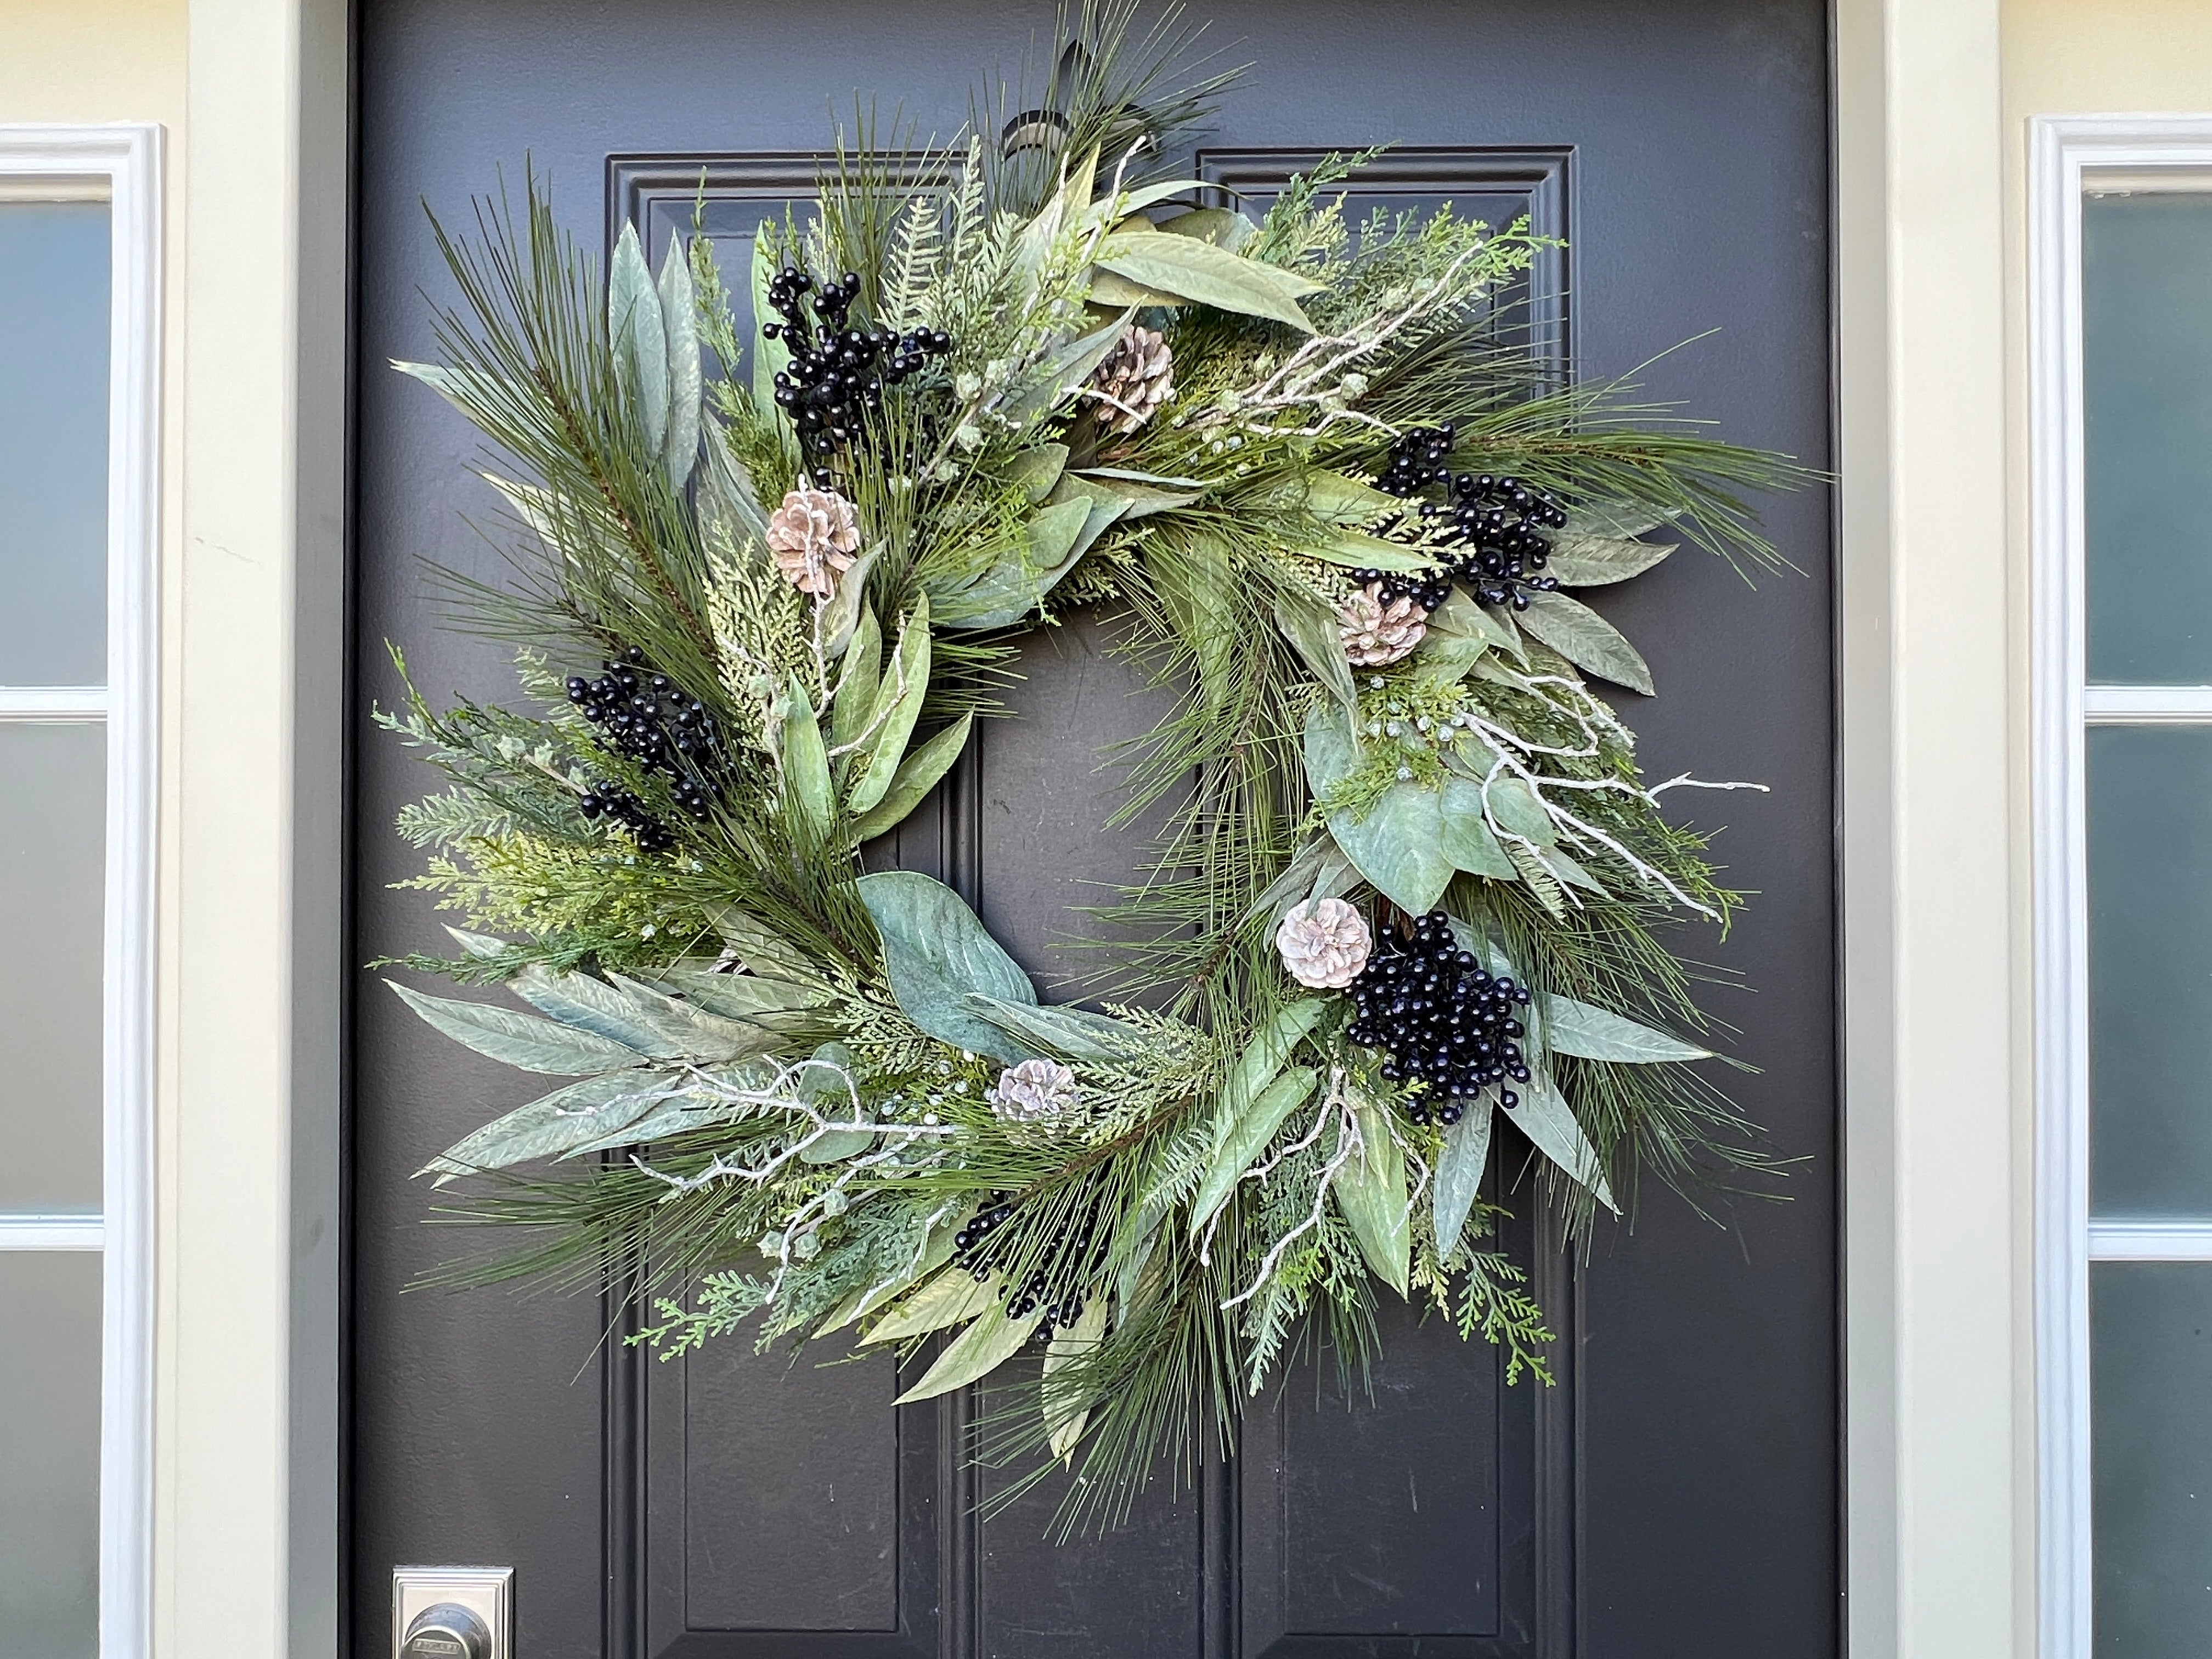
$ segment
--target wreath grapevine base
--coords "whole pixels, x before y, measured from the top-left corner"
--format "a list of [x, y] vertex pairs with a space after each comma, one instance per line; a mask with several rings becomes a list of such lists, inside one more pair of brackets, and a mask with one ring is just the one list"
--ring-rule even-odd
[[[745, 1328], [758, 1340], [877, 1344], [911, 1358], [905, 1402], [982, 1381], [1024, 1350], [1043, 1355], [986, 1419], [977, 1455], [1075, 1472], [1060, 1524], [1115, 1523], [1158, 1463], [1220, 1431], [1305, 1334], [1355, 1367], [1371, 1349], [1379, 1298], [1413, 1297], [1541, 1376], [1547, 1335], [1478, 1193], [1499, 1114], [1544, 1156], [1543, 1200], [1584, 1221], [1644, 1167], [1674, 1182], [1756, 1161], [1743, 1121], [1693, 1062], [1712, 1059], [1665, 928], [1732, 912], [1695, 832], [1668, 819], [1634, 764], [1632, 734], [1583, 676], [1650, 693], [1637, 651], [1565, 589], [1626, 580], [1665, 558], [1662, 526], [1751, 565], [1774, 560], [1738, 497], [1797, 476], [1782, 458], [1705, 439], [1615, 384], [1547, 388], [1497, 302], [1540, 244], [1443, 211], [1346, 221], [1338, 159], [1292, 182], [1256, 221], [1162, 167], [1228, 79], [1176, 80], [1187, 37], [1109, 5], [1077, 18], [1050, 106], [1015, 114], [1004, 138], [899, 157], [843, 145], [811, 222], [764, 228], [750, 276], [757, 327], [742, 340], [706, 238], [676, 239], [658, 276], [625, 229], [602, 288], [531, 180], [521, 216], [483, 204], [475, 239], [440, 238], [462, 298], [439, 322], [440, 364], [398, 364], [453, 402], [510, 462], [488, 474], [514, 519], [515, 582], [448, 581], [462, 623], [513, 638], [529, 712], [410, 700], [386, 720], [447, 776], [399, 825], [430, 860], [416, 884], [467, 916], [458, 958], [403, 963], [507, 989], [533, 1010], [395, 988], [440, 1031], [558, 1086], [463, 1138], [426, 1172], [478, 1183], [454, 1214], [531, 1228], [511, 1253], [448, 1269], [447, 1282], [637, 1274], [665, 1354]], [[1170, 822], [1149, 873], [1103, 912], [1116, 936], [1081, 1006], [1048, 1005], [957, 895], [921, 873], [864, 869], [860, 851], [920, 805], [969, 744], [1023, 631], [1097, 600], [1127, 620], [1121, 648], [1179, 695], [1177, 710], [1128, 756], [1127, 817], [1164, 803]]]

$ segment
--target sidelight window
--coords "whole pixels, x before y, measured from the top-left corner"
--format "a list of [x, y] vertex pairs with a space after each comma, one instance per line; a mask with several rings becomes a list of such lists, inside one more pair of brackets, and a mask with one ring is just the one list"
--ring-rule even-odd
[[2036, 368], [2038, 1043], [2043, 1644], [2045, 1659], [2196, 1650], [2212, 1617], [2212, 121], [2106, 118], [2039, 123], [2037, 134]]
[[133, 1659], [147, 1651], [150, 1298], [152, 741], [152, 564], [155, 535], [156, 140], [151, 128], [0, 128], [0, 1629], [9, 1650], [67, 1659]]

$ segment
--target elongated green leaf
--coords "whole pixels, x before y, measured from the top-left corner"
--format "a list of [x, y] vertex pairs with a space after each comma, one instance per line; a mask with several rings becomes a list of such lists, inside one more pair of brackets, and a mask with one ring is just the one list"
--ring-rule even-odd
[[592, 1076], [641, 1063], [646, 1057], [635, 1049], [594, 1033], [490, 1005], [429, 996], [393, 981], [393, 990], [432, 1026], [474, 1050], [519, 1069], [557, 1075]]
[[1095, 255], [1097, 264], [1150, 289], [1172, 294], [1218, 310], [1280, 322], [1309, 334], [1314, 327], [1296, 302], [1299, 295], [1317, 291], [1321, 285], [1278, 267], [1261, 264], [1195, 238], [1123, 234], [1107, 237]]
[[983, 1313], [997, 1304], [995, 1277], [979, 1281], [963, 1268], [950, 1268], [929, 1281], [866, 1333], [861, 1340], [866, 1344], [907, 1340], [937, 1331]]
[[1545, 571], [1568, 586], [1583, 586], [1604, 585], [1624, 580], [1656, 566], [1676, 550], [1674, 544], [1652, 543], [1628, 538], [1565, 535], [1556, 540]]
[[1203, 486], [1194, 489], [1174, 489], [1124, 476], [1105, 469], [1084, 469], [1078, 476], [1121, 499], [1126, 505], [1121, 518], [1131, 520], [1192, 505], [1201, 498]]
[[1171, 553], [1147, 549], [1147, 565], [1156, 590], [1180, 635], [1190, 647], [1196, 662], [1199, 690], [1210, 706], [1220, 707], [1229, 696], [1228, 670], [1235, 658], [1238, 616], [1231, 597], [1231, 567], [1227, 547], [1212, 533], [1195, 533], [1182, 540]]
[[701, 521], [710, 544], [730, 550], [747, 542], [765, 540], [768, 521], [748, 470], [732, 451], [726, 433], [719, 420], [708, 416], [702, 409], [702, 429], [707, 461], [699, 501]]
[[[1201, 193], [1216, 187], [1203, 180], [1190, 178], [1157, 181], [1124, 191], [1112, 205], [1121, 216], [1137, 213], [1180, 195]], [[1117, 162], [1122, 158], [1109, 153], [1106, 158], [1110, 162]]]
[[1569, 538], [1582, 536], [1622, 538], [1640, 537], [1668, 523], [1673, 515], [1654, 510], [1641, 504], [1622, 501], [1584, 501], [1570, 509], [1563, 537]]
[[507, 949], [507, 942], [495, 936], [471, 931], [447, 925], [446, 930], [467, 956], [480, 959], [495, 958]]
[[1059, 347], [1029, 370], [1001, 395], [995, 412], [1018, 426], [1037, 421], [1078, 392], [1119, 342], [1130, 319], [1126, 311]]
[[815, 626], [824, 660], [836, 660], [845, 653], [856, 632], [860, 614], [866, 606], [867, 583], [870, 571], [883, 550], [880, 544], [862, 553], [853, 566], [838, 580], [834, 592], [817, 611]]
[[444, 1186], [454, 1177], [553, 1156], [622, 1132], [653, 1111], [666, 1091], [682, 1086], [670, 1074], [632, 1068], [572, 1084], [514, 1109], [457, 1142], [418, 1172], [437, 1176], [436, 1185]]
[[1143, 1030], [1113, 1017], [1070, 1006], [1011, 1002], [980, 993], [969, 993], [968, 1005], [985, 1018], [1040, 1049], [1073, 1059], [1107, 1061], [1141, 1060], [1151, 1050]]
[[1212, 1132], [1214, 1145], [1220, 1145], [1261, 1091], [1275, 1078], [1297, 1045], [1317, 1026], [1331, 1005], [1328, 999], [1303, 998], [1282, 1006], [1252, 1036], [1225, 1078]]
[[1008, 1002], [1035, 1003], [1036, 992], [1029, 978], [990, 935], [967, 905], [951, 890], [919, 872], [890, 871], [864, 875], [856, 884], [864, 904], [875, 921], [884, 944], [886, 975], [898, 1006], [923, 1031], [963, 1048], [1014, 1063], [1030, 1057], [1033, 1051], [975, 1012], [966, 1000], [969, 992], [980, 992]]
[[1050, 582], [1056, 582], [1092, 546], [1103, 531], [1126, 514], [1132, 505], [1131, 497], [1107, 483], [1071, 473], [1058, 480], [1048, 500], [1056, 506], [1079, 500], [1085, 502], [1089, 510], [1050, 571]]
[[1409, 1284], [1411, 1232], [1405, 1159], [1391, 1134], [1389, 1111], [1378, 1102], [1362, 1097], [1354, 1109], [1361, 1142], [1359, 1149], [1340, 1170], [1329, 1187], [1339, 1209], [1352, 1231], [1370, 1268], [1403, 1297]]
[[1519, 614], [1519, 626], [1584, 670], [1646, 695], [1655, 693], [1649, 666], [1624, 636], [1592, 610], [1562, 592], [1542, 592], [1529, 595], [1529, 609]]
[[1287, 591], [1278, 597], [1274, 611], [1277, 629], [1291, 645], [1310, 673], [1349, 712], [1357, 708], [1357, 692], [1335, 619], [1320, 601], [1303, 593]]
[[738, 906], [726, 906], [714, 915], [715, 927], [727, 948], [750, 969], [770, 977], [805, 985], [823, 984], [809, 955], [782, 939]]
[[816, 1336], [827, 1334], [863, 1318], [949, 1261], [956, 1248], [955, 1236], [963, 1220], [945, 1215], [929, 1227], [921, 1252], [914, 1262], [848, 1297], [816, 1331]]
[[492, 381], [465, 368], [391, 359], [392, 368], [431, 387], [467, 418], [476, 421], [489, 398], [496, 395]]
[[1308, 510], [1328, 523], [1348, 528], [1367, 526], [1386, 514], [1406, 511], [1407, 503], [1367, 483], [1339, 473], [1322, 470], [1310, 475], [1306, 483], [1305, 505]]
[[1531, 1142], [1577, 1184], [1583, 1186], [1608, 1209], [1618, 1211], [1595, 1152], [1567, 1104], [1548, 1077], [1540, 1073], [1518, 1090], [1519, 1103], [1503, 1109]]
[[1520, 836], [1547, 848], [1557, 843], [1557, 827], [1532, 788], [1522, 778], [1501, 774], [1482, 788], [1492, 818], [1509, 835]]
[[1235, 253], [1239, 252], [1257, 229], [1249, 216], [1235, 210], [1218, 208], [1196, 208], [1158, 222], [1153, 228], [1160, 233], [1195, 237]]
[[718, 1065], [764, 1051], [774, 1045], [773, 1036], [749, 1019], [730, 1018], [676, 998], [657, 987], [611, 970], [608, 976], [612, 987], [628, 1000], [635, 1016], [649, 1022], [666, 1040], [677, 1044], [685, 1056], [705, 1064]]
[[1103, 268], [1092, 268], [1086, 297], [1093, 306], [1127, 310], [1140, 308], [1177, 308], [1187, 303], [1181, 296], [1155, 289]]
[[1489, 647], [1519, 654], [1522, 644], [1510, 625], [1455, 586], [1443, 605], [1429, 617], [1427, 639], [1441, 635], [1467, 638]]
[[1547, 995], [1543, 1004], [1544, 1033], [1548, 1046], [1556, 1052], [1589, 1059], [1626, 1063], [1656, 1063], [1688, 1061], [1711, 1058], [1712, 1052], [1604, 1009], [1566, 996]]
[[[637, 1119], [596, 1138], [568, 1147], [557, 1154], [557, 1161], [569, 1161], [621, 1147], [644, 1146], [742, 1118], [755, 1109], [750, 1103], [728, 1101], [690, 1084], [688, 1079], [672, 1079], [668, 1096]], [[773, 1066], [744, 1079], [739, 1086], [759, 1089], [773, 1074]]]
[[618, 378], [647, 448], [657, 456], [662, 453], [668, 427], [669, 404], [668, 343], [659, 298], [634, 225], [625, 223], [609, 267], [608, 326]]
[[566, 1025], [596, 1034], [653, 1059], [675, 1059], [685, 1054], [685, 1047], [619, 988], [580, 973], [556, 973], [534, 964], [526, 968], [509, 982], [509, 988], [527, 1002]]
[[866, 760], [852, 786], [848, 805], [855, 814], [866, 813], [884, 798], [894, 780], [926, 696], [931, 666], [930, 606], [927, 597], [918, 597], [890, 665], [883, 676], [865, 728]]
[[1037, 446], [1016, 455], [1009, 468], [1010, 481], [1021, 489], [1030, 504], [1041, 504], [1050, 493], [1065, 469], [1070, 453], [1067, 444], [1054, 442]]
[[848, 750], [862, 737], [880, 686], [882, 636], [872, 608], [863, 602], [856, 619], [854, 631], [843, 656], [839, 679], [832, 693], [830, 743], [841, 751]]
[[811, 833], [817, 836], [827, 833], [834, 807], [833, 788], [826, 747], [804, 689], [794, 674], [790, 681], [782, 701], [779, 761], [786, 798]]
[[1036, 1319], [1012, 1320], [996, 1303], [948, 1345], [921, 1381], [898, 1396], [894, 1404], [903, 1405], [933, 1398], [977, 1382], [1018, 1352], [1035, 1329]]
[[[1390, 785], [1363, 815], [1344, 808], [1328, 816], [1331, 838], [1365, 878], [1394, 903], [1417, 914], [1433, 908], [1455, 871], [1443, 834], [1443, 798], [1439, 791], [1417, 781]], [[1304, 760], [1314, 793], [1322, 795], [1358, 769], [1358, 747], [1350, 723], [1340, 705], [1318, 702], [1308, 715], [1304, 734]]]
[[1071, 570], [1086, 542], [1080, 541], [1097, 506], [1086, 495], [1059, 500], [1044, 507], [1023, 526], [1018, 538], [1006, 544], [998, 561], [963, 586], [939, 592], [933, 599], [933, 614], [941, 625], [957, 629], [1006, 627], [1036, 610], [1050, 589]]
[[1444, 1130], [1443, 1148], [1434, 1177], [1432, 1214], [1438, 1257], [1448, 1257], [1460, 1238], [1479, 1194], [1492, 1135], [1492, 1108], [1488, 1097], [1470, 1103], [1459, 1121]]
[[788, 345], [783, 337], [769, 338], [763, 330], [776, 321], [776, 313], [769, 304], [769, 289], [777, 271], [772, 239], [764, 225], [753, 240], [750, 273], [754, 331], [750, 351], [752, 401], [754, 408], [775, 422], [786, 439], [787, 447], [792, 447], [790, 426], [775, 401], [775, 375], [787, 369], [790, 359]]
[[1048, 1343], [1042, 1365], [1042, 1407], [1047, 1417], [1049, 1448], [1054, 1459], [1069, 1461], [1087, 1423], [1088, 1411], [1077, 1401], [1061, 1397], [1069, 1391], [1062, 1372], [1094, 1353], [1107, 1334], [1113, 1306], [1105, 1293], [1091, 1291], [1075, 1324], [1056, 1330]]
[[769, 1032], [805, 1028], [808, 1012], [826, 1006], [834, 998], [823, 987], [749, 974], [714, 972], [680, 965], [660, 970], [656, 978], [661, 986], [712, 1014], [757, 1025]]
[[1480, 786], [1456, 776], [1447, 778], [1442, 787], [1440, 805], [1441, 851], [1462, 872], [1492, 879], [1508, 881], [1516, 878], [1517, 870], [1486, 823], [1482, 810], [1483, 793]]
[[690, 272], [689, 252], [679, 235], [672, 233], [669, 252], [663, 266], [659, 295], [665, 338], [669, 415], [663, 450], [665, 465], [672, 488], [680, 493], [687, 484], [696, 463], [700, 444], [702, 371], [695, 292]]
[[1318, 1075], [1311, 1067], [1297, 1066], [1283, 1073], [1266, 1085], [1235, 1120], [1217, 1149], [1192, 1199], [1190, 1233], [1196, 1239], [1229, 1199], [1241, 1177], [1273, 1139], [1285, 1118], [1314, 1094]]
[[1297, 549], [1304, 554], [1328, 563], [1352, 569], [1370, 568], [1401, 573], [1425, 572], [1435, 568], [1435, 554], [1423, 552], [1354, 530], [1343, 530], [1329, 539]]
[[854, 821], [854, 832], [855, 841], [866, 841], [889, 832], [913, 811], [957, 762], [968, 740], [974, 719], [972, 712], [934, 736], [903, 759], [883, 799]]

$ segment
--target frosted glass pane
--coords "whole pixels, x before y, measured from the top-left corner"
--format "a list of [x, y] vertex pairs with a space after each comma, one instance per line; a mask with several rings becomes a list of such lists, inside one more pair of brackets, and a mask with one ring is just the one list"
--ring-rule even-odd
[[109, 209], [101, 203], [0, 203], [0, 684], [95, 684], [104, 680], [109, 337]]
[[[100, 1117], [105, 729], [99, 725], [0, 724], [0, 1209], [98, 1209], [101, 1200]], [[0, 1346], [13, 1340], [0, 1326]]]
[[2203, 1654], [2212, 1624], [2212, 1263], [2094, 1263], [2091, 1269], [2094, 1588], [2093, 1648], [2099, 1659], [2163, 1659]]
[[64, 1254], [0, 1253], [0, 1651], [13, 1659], [93, 1659], [97, 1652], [98, 1498], [100, 1386], [101, 1258], [88, 1252]]

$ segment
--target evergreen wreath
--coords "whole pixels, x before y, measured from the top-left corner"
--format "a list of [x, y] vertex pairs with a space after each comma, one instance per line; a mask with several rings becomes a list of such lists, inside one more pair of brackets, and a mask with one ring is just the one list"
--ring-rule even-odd
[[[441, 1032], [560, 1086], [468, 1134], [428, 1165], [439, 1183], [490, 1176], [452, 1215], [530, 1228], [520, 1249], [447, 1269], [446, 1283], [532, 1274], [660, 1292], [648, 1339], [672, 1356], [721, 1334], [878, 1346], [914, 1361], [902, 1403], [972, 1384], [1041, 1347], [975, 1448], [988, 1461], [1076, 1468], [1060, 1525], [1116, 1522], [1162, 1456], [1182, 1468], [1305, 1334], [1363, 1366], [1383, 1292], [1423, 1303], [1541, 1377], [1549, 1337], [1480, 1192], [1498, 1115], [1543, 1156], [1542, 1197], [1583, 1225], [1645, 1168], [1678, 1186], [1761, 1163], [1747, 1125], [1701, 1070], [1707, 1024], [1662, 933], [1686, 916], [1724, 927], [1734, 908], [1695, 830], [1668, 820], [1634, 762], [1632, 734], [1583, 675], [1650, 695], [1649, 671], [1630, 642], [1565, 591], [1637, 577], [1690, 538], [1747, 568], [1778, 564], [1741, 498], [1803, 476], [1781, 456], [1720, 444], [1622, 383], [1547, 385], [1503, 300], [1543, 243], [1442, 210], [1347, 219], [1337, 185], [1368, 158], [1331, 158], [1253, 217], [1161, 167], [1231, 79], [1182, 74], [1190, 35], [1111, 0], [1071, 20], [1050, 102], [945, 149], [841, 142], [812, 218], [763, 228], [750, 276], [757, 326], [742, 340], [706, 236], [674, 239], [656, 283], [634, 229], [623, 231], [603, 289], [531, 177], [520, 215], [484, 201], [471, 240], [437, 234], [461, 297], [439, 320], [440, 364], [398, 364], [446, 396], [510, 461], [484, 475], [512, 511], [515, 580], [496, 586], [445, 573], [459, 623], [512, 639], [530, 712], [422, 700], [382, 717], [449, 780], [398, 823], [430, 860], [416, 885], [467, 917], [457, 957], [400, 964], [508, 990], [537, 1012], [394, 988]], [[1169, 825], [1145, 876], [1101, 912], [1124, 941], [1087, 981], [1095, 1006], [1050, 1005], [953, 890], [862, 858], [958, 764], [1024, 631], [1098, 601], [1122, 621], [1121, 648], [1180, 702], [1129, 757], [1124, 820], [1164, 805]]]

